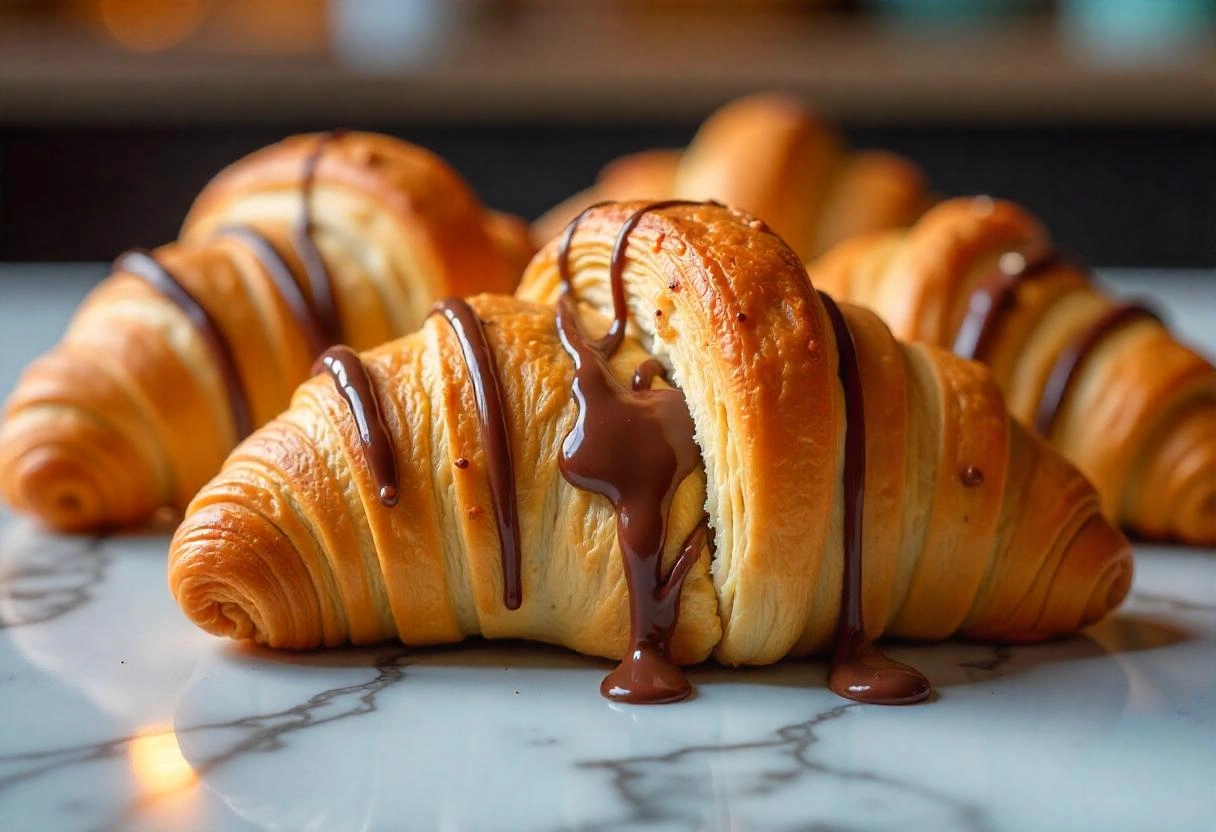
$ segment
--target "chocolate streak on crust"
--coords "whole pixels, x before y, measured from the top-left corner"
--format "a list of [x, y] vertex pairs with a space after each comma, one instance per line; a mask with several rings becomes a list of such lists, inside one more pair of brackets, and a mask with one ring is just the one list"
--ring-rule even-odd
[[700, 452], [694, 440], [694, 428], [683, 394], [676, 388], [648, 389], [656, 370], [648, 360], [637, 369], [632, 390], [615, 379], [608, 362], [623, 340], [628, 317], [623, 278], [629, 235], [646, 213], [692, 202], [667, 201], [642, 207], [627, 218], [619, 231], [608, 266], [614, 314], [608, 331], [598, 339], [588, 338], [579, 321], [569, 261], [572, 240], [585, 211], [570, 223], [558, 249], [557, 262], [563, 290], [557, 304], [557, 327], [562, 344], [575, 363], [572, 393], [578, 403], [578, 422], [564, 440], [558, 465], [564, 477], [574, 486], [609, 498], [617, 514], [617, 535], [629, 591], [631, 645], [623, 661], [601, 683], [601, 694], [610, 699], [638, 704], [672, 702], [687, 698], [693, 688], [670, 657], [670, 642], [678, 621], [680, 596], [684, 580], [706, 544], [707, 517], [695, 527], [668, 575], [662, 575], [662, 554], [666, 544], [670, 504], [679, 485], [700, 463]]
[[378, 398], [365, 365], [352, 349], [342, 344], [329, 349], [318, 358], [313, 368], [314, 373], [325, 371], [329, 374], [340, 394], [346, 401], [357, 428], [367, 463], [377, 488], [381, 503], [389, 508], [397, 504], [399, 495], [398, 490], [395, 450], [383, 417]]
[[834, 653], [828, 680], [829, 688], [839, 696], [864, 703], [894, 705], [916, 703], [928, 697], [932, 689], [927, 679], [918, 670], [887, 657], [866, 637], [863, 613], [863, 518], [866, 458], [866, 427], [861, 380], [854, 342], [845, 318], [829, 295], [819, 294], [832, 325], [839, 355], [838, 372], [845, 398], [846, 425], [844, 469], [844, 560], [841, 609]]
[[328, 269], [312, 237], [313, 229], [311, 198], [318, 167], [326, 150], [344, 135], [345, 131], [338, 129], [320, 135], [314, 149], [304, 162], [301, 183], [302, 208], [297, 222], [292, 230], [292, 239], [303, 263], [309, 284], [313, 310], [324, 334], [326, 342], [332, 344], [342, 340], [341, 323]]
[[297, 323], [308, 343], [311, 356], [320, 355], [330, 343], [318, 315], [296, 281], [291, 267], [272, 243], [253, 226], [245, 225], [229, 225], [219, 229], [216, 236], [233, 238], [240, 241], [254, 254]]
[[666, 378], [666, 373], [661, 363], [655, 359], [646, 359], [636, 369], [632, 381], [631, 389], [634, 391], [649, 390], [655, 377]]
[[[984, 361], [990, 350], [1001, 321], [1015, 304], [1017, 288], [1024, 282], [1041, 275], [1068, 258], [1058, 250], [1041, 245], [1021, 252], [1013, 251], [1003, 256], [1017, 255], [1019, 261], [1014, 269], [1000, 262], [978, 282], [968, 300], [968, 308], [958, 329], [952, 349], [955, 354], [970, 360]], [[1058, 413], [1081, 366], [1103, 339], [1116, 330], [1137, 320], [1148, 319], [1161, 320], [1156, 312], [1140, 303], [1118, 304], [1064, 347], [1053, 364], [1036, 408], [1034, 426], [1039, 435], [1049, 436]]]
[[[518, 610], [522, 603], [522, 575], [521, 550], [514, 470], [506, 418], [506, 410], [495, 358], [487, 342], [482, 322], [469, 304], [462, 299], [448, 298], [436, 304], [431, 314], [443, 316], [457, 337], [474, 390], [482, 440], [486, 451], [489, 481], [500, 543], [504, 591], [504, 604], [508, 610]], [[467, 457], [457, 459], [457, 468], [468, 467]]]
[[1058, 251], [1047, 248], [1035, 248], [1022, 252], [1008, 252], [1021, 258], [1018, 268], [1009, 269], [1000, 262], [979, 280], [968, 299], [968, 308], [958, 328], [952, 348], [955, 354], [970, 360], [983, 361], [990, 349], [992, 341], [1001, 321], [1013, 305], [1017, 288], [1022, 282], [1044, 273], [1063, 259]]
[[212, 354], [226, 391], [237, 437], [244, 438], [252, 431], [252, 420], [248, 401], [233, 354], [231, 346], [211, 315], [180, 281], [147, 250], [133, 249], [117, 257], [112, 267], [114, 271], [127, 273], [140, 279], [180, 309], [193, 326]]
[[1108, 336], [1122, 327], [1141, 320], [1161, 321], [1156, 312], [1146, 306], [1136, 303], [1116, 304], [1089, 327], [1080, 333], [1061, 351], [1052, 367], [1037, 406], [1034, 425], [1037, 432], [1044, 437], [1049, 437], [1057, 415], [1079, 370], [1096, 347]]

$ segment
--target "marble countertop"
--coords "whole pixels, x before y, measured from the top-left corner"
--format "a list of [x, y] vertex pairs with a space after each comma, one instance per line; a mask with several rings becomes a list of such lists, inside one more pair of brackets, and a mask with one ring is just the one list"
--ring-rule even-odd
[[[905, 828], [947, 830], [1197, 829], [1209, 825], [1216, 808], [1216, 552], [1140, 545], [1132, 597], [1117, 614], [1073, 640], [1011, 649], [979, 645], [895, 646], [889, 652], [925, 670], [939, 690], [930, 703], [910, 708], [867, 707], [839, 700], [823, 687], [824, 665], [798, 661], [763, 670], [694, 669], [698, 697], [680, 705], [650, 708], [609, 705], [596, 692], [608, 664], [561, 651], [518, 644], [415, 651], [398, 646], [288, 656], [221, 642], [193, 628], [178, 611], [165, 586], [165, 529], [109, 538], [57, 537], [0, 513], [0, 830], [492, 830], [497, 829], [800, 830]], [[99, 267], [0, 267], [0, 390], [8, 390], [25, 361], [52, 343]], [[1147, 290], [1164, 302], [1182, 333], [1216, 353], [1216, 273], [1107, 274], [1121, 291]]]

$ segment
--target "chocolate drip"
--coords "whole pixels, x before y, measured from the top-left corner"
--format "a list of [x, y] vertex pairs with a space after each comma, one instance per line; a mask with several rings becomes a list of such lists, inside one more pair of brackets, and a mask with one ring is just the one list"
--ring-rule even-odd
[[962, 484], [967, 488], [978, 487], [984, 483], [985, 478], [982, 470], [974, 466], [968, 466], [961, 471], [959, 476]]
[[1139, 320], [1149, 319], [1159, 321], [1159, 317], [1152, 309], [1137, 303], [1116, 304], [1090, 326], [1077, 335], [1058, 355], [1050, 371], [1036, 410], [1035, 429], [1042, 436], [1049, 437], [1057, 415], [1079, 370], [1093, 351], [1107, 336], [1124, 326]]
[[342, 344], [330, 348], [319, 357], [313, 368], [314, 373], [324, 370], [331, 376], [337, 389], [346, 402], [356, 425], [369, 469], [377, 486], [381, 503], [389, 508], [397, 504], [399, 495], [397, 482], [396, 455], [382, 412], [378, 398], [365, 365], [352, 349]]
[[215, 321], [206, 309], [183, 284], [148, 251], [141, 249], [133, 249], [119, 256], [113, 264], [113, 270], [127, 273], [139, 278], [180, 309], [201, 337], [215, 360], [217, 369], [225, 386], [236, 433], [240, 439], [252, 432], [252, 420], [249, 404], [230, 345]]
[[341, 323], [328, 269], [313, 239], [313, 227], [311, 199], [317, 170], [325, 151], [344, 134], [345, 130], [332, 130], [320, 136], [314, 149], [304, 162], [301, 183], [302, 206], [300, 215], [292, 230], [292, 239], [302, 261], [309, 284], [313, 310], [324, 334], [325, 343], [336, 343], [342, 339]]
[[618, 234], [609, 265], [614, 318], [607, 332], [598, 339], [588, 338], [579, 324], [568, 252], [583, 212], [569, 225], [558, 250], [558, 268], [563, 290], [557, 305], [557, 323], [560, 340], [575, 364], [572, 392], [578, 405], [577, 423], [564, 440], [558, 467], [573, 486], [607, 497], [617, 513], [617, 534], [629, 590], [631, 646], [622, 663], [602, 682], [601, 692], [606, 698], [631, 703], [660, 703], [682, 700], [691, 693], [691, 685], [670, 657], [670, 641], [678, 624], [679, 602], [684, 580], [705, 545], [707, 519], [703, 519], [684, 545], [669, 574], [662, 575], [662, 555], [667, 537], [669, 508], [679, 484], [700, 465], [700, 453], [694, 439], [694, 427], [682, 393], [674, 388], [647, 389], [657, 371], [649, 360], [637, 369], [632, 390], [615, 378], [608, 362], [623, 340], [628, 314], [623, 279], [628, 236], [647, 212], [690, 202], [670, 201], [649, 205], [628, 216]]
[[228, 225], [217, 230], [217, 236], [224, 236], [239, 240], [255, 255], [286, 305], [307, 340], [312, 357], [319, 355], [330, 343], [318, 316], [297, 282], [291, 267], [272, 243], [251, 225]]
[[521, 548], [514, 473], [504, 399], [493, 354], [488, 345], [482, 323], [470, 305], [460, 299], [446, 299], [436, 304], [431, 314], [441, 315], [451, 326], [459, 341], [466, 366], [473, 384], [482, 440], [487, 455], [490, 490], [493, 501], [500, 543], [504, 590], [504, 604], [508, 610], [517, 610], [522, 604]]
[[842, 697], [869, 704], [911, 704], [925, 699], [932, 691], [928, 680], [916, 669], [887, 657], [866, 637], [863, 613], [863, 519], [866, 457], [865, 441], [866, 429], [862, 388], [854, 341], [843, 315], [829, 296], [819, 293], [834, 330], [839, 355], [838, 374], [845, 395], [846, 421], [844, 472], [844, 560], [841, 609], [834, 654], [828, 680], [829, 689]]
[[1024, 281], [1044, 273], [1061, 260], [1061, 255], [1054, 250], [1041, 245], [1022, 252], [1010, 252], [1000, 258], [996, 267], [981, 278], [969, 297], [968, 308], [958, 329], [952, 349], [954, 353], [966, 359], [982, 361], [989, 351], [999, 323], [1012, 307], [1018, 285]]
[[655, 359], [646, 359], [636, 369], [633, 378], [631, 388], [634, 391], [649, 390], [655, 377], [666, 378], [666, 371], [660, 362]]

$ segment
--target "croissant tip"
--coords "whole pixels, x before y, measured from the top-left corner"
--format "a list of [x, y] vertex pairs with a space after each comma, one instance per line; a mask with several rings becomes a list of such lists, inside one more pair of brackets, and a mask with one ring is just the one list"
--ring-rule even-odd
[[[320, 608], [309, 575], [297, 559], [275, 558], [276, 551], [285, 554], [291, 545], [271, 520], [245, 506], [208, 504], [189, 513], [169, 544], [168, 586], [184, 613], [197, 627], [213, 635], [280, 648], [301, 649], [320, 646], [323, 642], [320, 625], [311, 612]], [[298, 571], [287, 567], [294, 563]]]
[[1080, 626], [1087, 626], [1098, 621], [1119, 607], [1129, 594], [1134, 575], [1134, 569], [1131, 545], [1127, 538], [1103, 517], [1097, 516], [1086, 525], [1079, 538], [1081, 548], [1089, 548], [1093, 552], [1106, 552], [1109, 564], [1096, 586], [1082, 615]]
[[98, 527], [106, 522], [108, 511], [104, 481], [96, 470], [70, 448], [43, 445], [35, 447], [20, 455], [0, 477], [5, 484], [6, 496], [11, 504], [19, 510], [34, 514], [46, 525], [60, 532], [76, 532]]
[[[239, 641], [246, 640], [263, 642], [252, 614], [252, 604], [248, 599], [238, 598], [236, 589], [228, 582], [188, 576], [177, 580], [173, 573], [182, 567], [176, 564], [171, 567], [170, 587], [184, 613], [195, 625], [209, 634]], [[180, 554], [174, 545], [171, 556], [179, 564], [190, 560], [190, 554]]]

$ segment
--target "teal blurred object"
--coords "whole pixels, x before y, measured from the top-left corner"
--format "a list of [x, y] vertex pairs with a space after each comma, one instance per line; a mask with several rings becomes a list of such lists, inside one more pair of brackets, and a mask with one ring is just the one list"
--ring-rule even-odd
[[928, 25], [969, 25], [995, 21], [1014, 15], [1045, 7], [1045, 0], [865, 0], [865, 6], [877, 12], [884, 13], [904, 21]]
[[1061, 7], [1064, 31], [1075, 44], [1086, 52], [1107, 62], [1120, 63], [1169, 62], [1190, 58], [1191, 46], [1203, 43], [1216, 23], [1216, 0], [1063, 0]]

